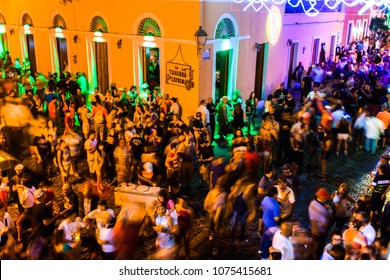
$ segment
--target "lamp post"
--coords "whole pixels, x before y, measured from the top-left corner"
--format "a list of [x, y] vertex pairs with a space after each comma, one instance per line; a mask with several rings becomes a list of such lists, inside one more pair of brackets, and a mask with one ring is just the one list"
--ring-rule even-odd
[[194, 36], [195, 36], [195, 38], [197, 46], [197, 55], [199, 56], [201, 54], [201, 50], [202, 50], [206, 43], [208, 34], [202, 29], [202, 26], [199, 26], [199, 28], [196, 32]]

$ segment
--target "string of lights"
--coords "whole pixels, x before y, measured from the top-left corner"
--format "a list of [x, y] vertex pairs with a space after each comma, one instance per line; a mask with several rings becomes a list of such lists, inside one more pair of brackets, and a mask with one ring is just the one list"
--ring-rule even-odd
[[358, 13], [360, 16], [369, 10], [382, 11], [386, 9], [390, 9], [390, 0], [233, 0], [234, 2], [239, 4], [243, 3], [247, 5], [242, 9], [245, 11], [249, 9], [253, 9], [257, 12], [263, 9], [270, 11], [270, 7], [274, 4], [279, 5], [286, 3], [292, 7], [295, 8], [301, 7], [307, 16], [314, 17], [320, 14], [321, 7], [325, 6], [329, 9], [334, 10], [338, 8], [342, 4], [349, 7], [354, 7], [360, 5], [362, 5]]

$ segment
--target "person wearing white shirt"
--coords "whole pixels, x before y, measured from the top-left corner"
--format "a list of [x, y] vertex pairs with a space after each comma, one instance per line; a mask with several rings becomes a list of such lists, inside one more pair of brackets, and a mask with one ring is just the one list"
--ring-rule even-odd
[[294, 260], [294, 252], [292, 243], [291, 239], [292, 229], [292, 224], [289, 222], [285, 222], [281, 224], [281, 228], [274, 234], [272, 242], [272, 248], [273, 248], [280, 251], [282, 255], [282, 260]]
[[99, 233], [101, 229], [104, 222], [111, 216], [111, 217], [115, 217], [115, 214], [113, 210], [107, 208], [107, 204], [106, 200], [100, 200], [98, 203], [98, 208], [92, 211], [85, 216], [83, 220], [85, 222], [89, 219], [96, 220], [96, 224], [97, 230]]
[[64, 233], [65, 239], [67, 244], [71, 247], [78, 241], [80, 229], [85, 226], [85, 223], [81, 222], [81, 219], [76, 217], [76, 213], [74, 212], [68, 212], [66, 218], [62, 221], [58, 227], [58, 229], [63, 231]]
[[376, 236], [376, 232], [372, 225], [370, 223], [370, 218], [368, 213], [366, 212], [359, 212], [356, 217], [361, 223], [361, 227], [360, 227], [359, 231], [365, 236], [367, 243], [368, 246], [373, 244], [375, 240]]
[[210, 115], [209, 111], [206, 106], [207, 106], [207, 102], [206, 100], [202, 100], [200, 101], [200, 105], [197, 109], [196, 112], [200, 112], [202, 113], [203, 123], [204, 121], [204, 126], [206, 129], [210, 140], [211, 138], [212, 140], [211, 134], [212, 136], [212, 132], [210, 124]]
[[325, 93], [324, 95], [323, 93], [319, 91], [319, 87], [315, 85], [313, 89], [313, 91], [309, 92], [309, 95], [308, 93], [307, 98], [311, 101], [315, 100], [316, 99], [321, 99], [325, 97]]
[[115, 258], [116, 247], [115, 244], [113, 228], [115, 226], [116, 218], [111, 216], [106, 219], [106, 220], [102, 222], [101, 230], [97, 236], [97, 240], [98, 242], [101, 246], [103, 254], [103, 259], [108, 260], [114, 260]]

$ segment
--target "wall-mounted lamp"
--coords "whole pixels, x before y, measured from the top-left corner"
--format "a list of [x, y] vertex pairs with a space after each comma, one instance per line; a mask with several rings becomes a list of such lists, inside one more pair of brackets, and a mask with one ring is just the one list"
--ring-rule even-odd
[[74, 35], [73, 39], [74, 43], [78, 43], [78, 35]]
[[199, 56], [206, 43], [208, 34], [202, 28], [202, 26], [199, 26], [199, 28], [196, 32], [194, 36], [195, 36], [195, 38], [197, 46], [197, 55]]
[[25, 24], [24, 27], [24, 33], [27, 34], [31, 34], [30, 25], [29, 24]]
[[293, 40], [289, 39], [287, 41], [287, 46], [291, 46], [292, 45], [292, 41]]
[[15, 30], [13, 29], [10, 30], [10, 35], [15, 35]]
[[100, 30], [94, 32], [94, 36], [93, 41], [98, 42], [105, 42], [105, 39], [103, 38], [103, 34], [102, 30], [98, 29]]
[[55, 30], [55, 37], [58, 38], [64, 38], [64, 35], [61, 27], [56, 27]]
[[302, 53], [304, 54], [306, 49], [305, 45], [302, 49]]
[[255, 47], [258, 53], [261, 49], [261, 44], [259, 43], [255, 43]]
[[117, 44], [118, 49], [121, 49], [122, 47], [122, 39], [119, 39], [116, 44]]
[[77, 64], [77, 55], [73, 55], [72, 59], [74, 64]]
[[150, 32], [145, 35], [144, 34], [144, 39], [143, 46], [145, 47], [152, 48], [156, 47], [155, 39], [154, 38], [154, 34]]

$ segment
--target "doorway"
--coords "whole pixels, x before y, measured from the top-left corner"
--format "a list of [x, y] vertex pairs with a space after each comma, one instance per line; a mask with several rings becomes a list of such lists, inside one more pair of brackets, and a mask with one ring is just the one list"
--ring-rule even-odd
[[335, 57], [336, 41], [336, 35], [331, 35], [331, 39], [329, 53], [329, 61], [335, 61]]
[[256, 98], [260, 99], [264, 99], [263, 92], [264, 73], [265, 73], [264, 69], [265, 63], [265, 59], [266, 43], [261, 44], [257, 43], [256, 46], [257, 50], [256, 57], [256, 63], [255, 82], [254, 89]]
[[[291, 75], [294, 71], [296, 66], [297, 66], [298, 48], [298, 43], [292, 43], [290, 47], [288, 65], [289, 65], [288, 69], [287, 82], [287, 86], [290, 86], [291, 84], [292, 78], [291, 80]], [[293, 85], [292, 88], [294, 88]]]
[[215, 91], [215, 99], [217, 103], [223, 96], [228, 96], [229, 88], [229, 81], [231, 61], [232, 54], [233, 50], [225, 50], [223, 51], [217, 51], [216, 54], [216, 69], [215, 76], [216, 74]]
[[159, 60], [160, 54], [159, 48], [155, 48], [143, 47], [142, 48], [143, 78], [142, 83], [146, 83], [149, 85], [149, 89], [152, 90], [157, 86], [160, 86], [160, 68], [159, 64], [160, 64]]
[[30, 64], [30, 70], [33, 75], [37, 70], [36, 62], [35, 49], [34, 36], [31, 34], [26, 34], [26, 38], [27, 50], [28, 57]]
[[319, 51], [320, 44], [320, 40], [321, 39], [317, 38], [313, 40], [312, 58], [312, 65], [316, 65], [318, 63]]
[[109, 89], [109, 85], [108, 64], [108, 58], [107, 43], [105, 42], [95, 42], [95, 53], [96, 69], [97, 81], [98, 87], [100, 92], [104, 95], [106, 90]]
[[68, 64], [67, 49], [67, 45], [66, 38], [56, 38], [57, 44], [57, 51], [59, 67], [60, 73], [62, 73]]

